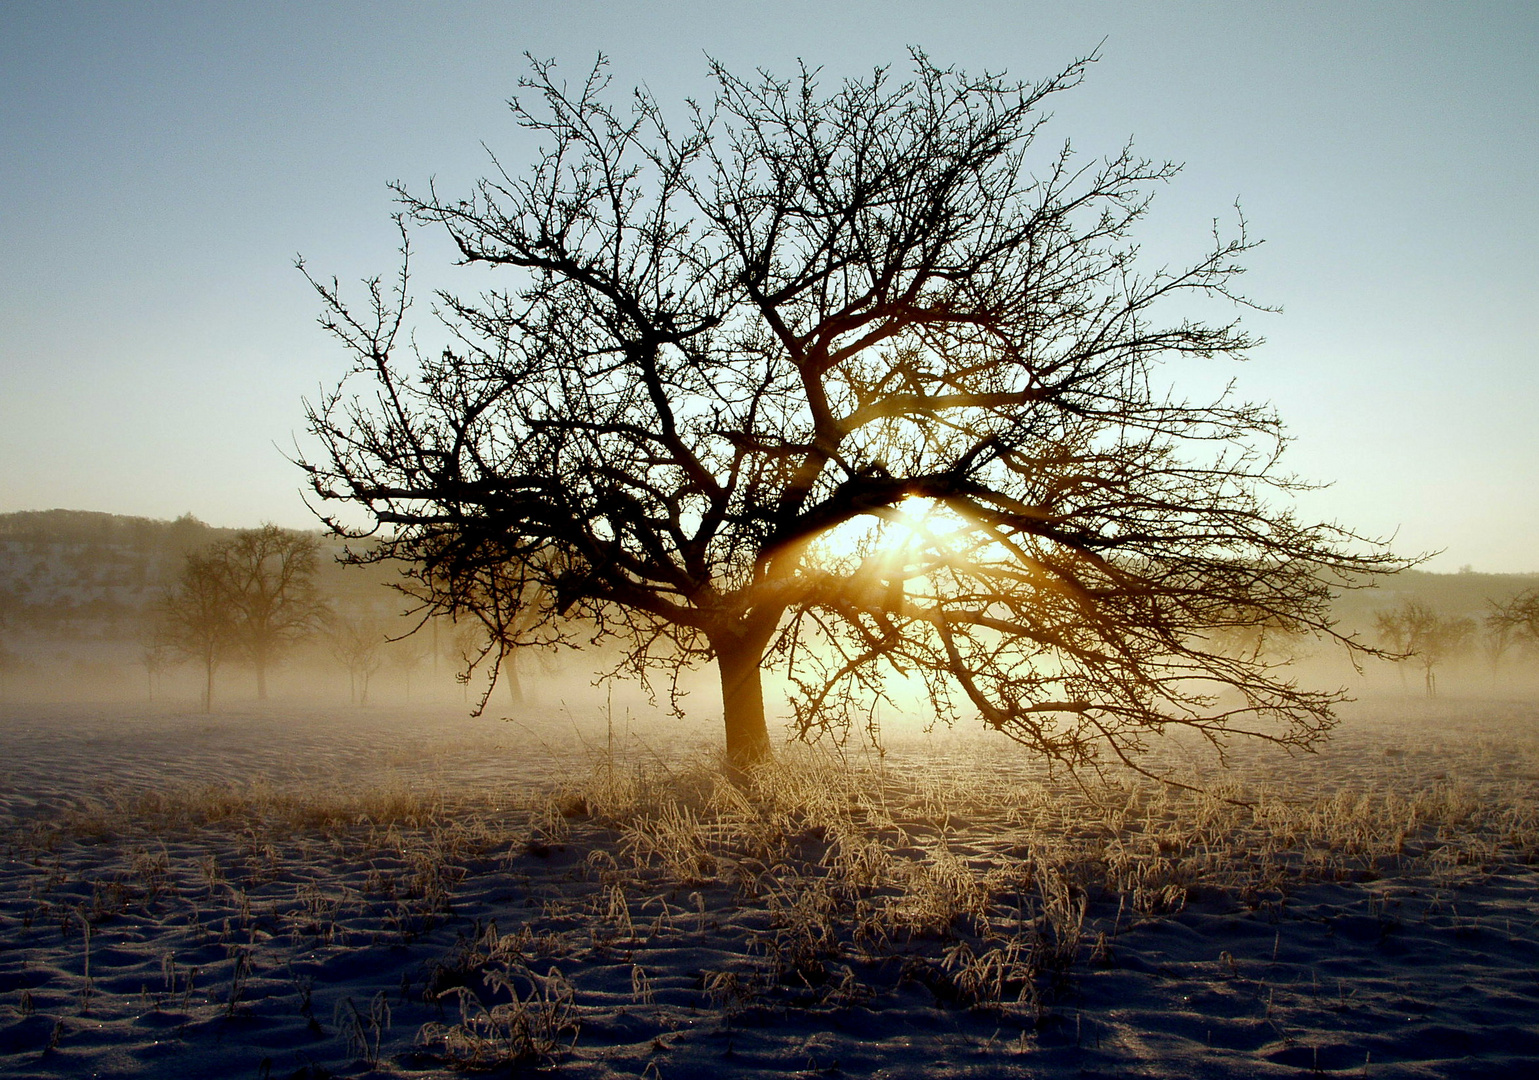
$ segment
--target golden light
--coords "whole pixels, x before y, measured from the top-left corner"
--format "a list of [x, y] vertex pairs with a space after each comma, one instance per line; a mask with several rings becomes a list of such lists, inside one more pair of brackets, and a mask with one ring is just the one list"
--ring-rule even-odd
[[859, 568], [892, 567], [923, 559], [924, 555], [946, 549], [970, 529], [969, 523], [939, 499], [909, 495], [896, 505], [859, 515], [827, 531], [816, 540], [815, 549], [829, 568], [854, 572]]
[[910, 540], [919, 539], [927, 544], [941, 543], [968, 530], [968, 522], [941, 500], [919, 496], [907, 496], [894, 509], [893, 524], [909, 534]]

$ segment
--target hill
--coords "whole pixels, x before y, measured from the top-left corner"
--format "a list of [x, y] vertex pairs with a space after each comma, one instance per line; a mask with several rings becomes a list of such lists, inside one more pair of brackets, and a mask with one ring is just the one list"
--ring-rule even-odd
[[[56, 639], [136, 639], [150, 612], [181, 572], [186, 556], [234, 535], [239, 530], [210, 526], [189, 514], [170, 521], [86, 511], [56, 509], [0, 514], [0, 626], [13, 637]], [[317, 531], [324, 550], [317, 585], [335, 606], [350, 610], [398, 610], [401, 598], [381, 587], [383, 575], [338, 565], [341, 544]]]
[[1371, 588], [1343, 591], [1335, 601], [1334, 612], [1342, 627], [1371, 635], [1376, 614], [1399, 605], [1407, 600], [1421, 601], [1443, 615], [1470, 617], [1480, 624], [1496, 604], [1504, 603], [1520, 592], [1539, 586], [1539, 573], [1519, 574], [1492, 574], [1467, 571], [1445, 574], [1409, 570], [1380, 581]]

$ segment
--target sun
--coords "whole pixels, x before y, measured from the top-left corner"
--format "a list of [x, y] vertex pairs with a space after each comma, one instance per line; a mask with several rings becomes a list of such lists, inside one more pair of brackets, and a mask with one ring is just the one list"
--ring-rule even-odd
[[920, 496], [907, 496], [895, 505], [876, 509], [856, 516], [824, 532], [815, 542], [818, 553], [833, 564], [865, 565], [872, 562], [922, 558], [925, 554], [950, 547], [969, 527], [968, 522], [941, 500]]

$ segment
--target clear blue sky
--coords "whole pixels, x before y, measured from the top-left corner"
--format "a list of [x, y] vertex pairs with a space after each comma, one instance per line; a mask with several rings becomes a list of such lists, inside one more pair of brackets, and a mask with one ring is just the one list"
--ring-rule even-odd
[[[188, 511], [218, 525], [311, 524], [284, 453], [302, 433], [301, 398], [338, 379], [346, 360], [313, 323], [317, 307], [292, 260], [345, 280], [394, 268], [389, 179], [461, 190], [485, 169], [484, 143], [515, 164], [530, 151], [504, 109], [528, 52], [555, 58], [576, 78], [604, 51], [620, 84], [646, 83], [665, 104], [707, 93], [704, 56], [786, 72], [800, 56], [836, 77], [903, 60], [911, 43], [941, 62], [1038, 78], [1105, 42], [1087, 85], [1060, 101], [1049, 138], [1069, 138], [1087, 155], [1110, 152], [1131, 136], [1145, 156], [1185, 161], [1187, 170], [1159, 199], [1145, 235], [1150, 253], [1173, 259], [1199, 251], [1211, 222], [1239, 200], [1261, 247], [1245, 284], [1252, 297], [1285, 310], [1250, 321], [1269, 341], [1237, 374], [1244, 396], [1274, 401], [1297, 439], [1287, 461], [1294, 472], [1335, 485], [1307, 500], [1308, 512], [1396, 538], [1401, 552], [1447, 549], [1431, 568], [1539, 572], [1539, 3], [864, 3], [151, 3], [5, 2], [0, 14], [0, 511], [61, 506], [167, 518]], [[444, 249], [422, 236], [423, 284], [435, 284]]]

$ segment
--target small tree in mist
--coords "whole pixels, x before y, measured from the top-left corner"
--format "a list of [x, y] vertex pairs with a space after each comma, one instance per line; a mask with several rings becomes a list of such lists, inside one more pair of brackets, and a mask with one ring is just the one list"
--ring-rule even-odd
[[1406, 600], [1397, 608], [1376, 615], [1376, 626], [1381, 642], [1404, 663], [1416, 663], [1423, 669], [1425, 693], [1430, 697], [1437, 694], [1435, 670], [1437, 665], [1467, 649], [1474, 637], [1476, 626], [1472, 619], [1461, 617], [1444, 617], [1422, 601]]
[[1491, 601], [1491, 610], [1485, 621], [1488, 638], [1501, 640], [1508, 643], [1520, 643], [1531, 650], [1539, 647], [1539, 587], [1521, 592], [1502, 605]]
[[236, 644], [235, 619], [220, 560], [212, 554], [194, 553], [186, 556], [182, 574], [159, 605], [156, 639], [175, 655], [200, 664], [204, 674], [201, 703], [204, 712], [212, 711], [215, 673]]
[[1480, 636], [1479, 648], [1482, 656], [1487, 662], [1493, 684], [1498, 680], [1506, 657], [1516, 640], [1513, 628], [1488, 616], [1484, 625], [1484, 631]]
[[244, 657], [255, 668], [258, 700], [267, 699], [267, 674], [284, 648], [315, 633], [321, 625], [327, 609], [317, 595], [314, 579], [318, 566], [319, 544], [316, 537], [270, 524], [242, 532], [210, 549], [207, 557], [217, 566], [220, 581], [232, 613], [233, 635]]
[[20, 669], [20, 657], [8, 648], [3, 628], [0, 628], [0, 701], [8, 698], [10, 691], [10, 684], [15, 672]]
[[464, 262], [495, 271], [481, 297], [440, 294], [441, 350], [419, 354], [407, 327], [409, 247], [393, 291], [372, 280], [362, 309], [319, 280], [325, 324], [354, 355], [355, 374], [309, 409], [319, 455], [303, 463], [318, 496], [364, 509], [373, 523], [362, 531], [328, 518], [337, 533], [378, 538], [356, 561], [400, 560], [428, 613], [476, 614], [492, 635], [467, 665], [525, 646], [617, 638], [627, 650], [618, 674], [649, 675], [713, 661], [720, 676], [728, 756], [742, 766], [769, 754], [760, 668], [777, 663], [791, 678], [795, 724], [804, 736], [865, 722], [872, 699], [917, 684], [940, 719], [972, 715], [1035, 751], [1073, 766], [1095, 761], [1103, 748], [1132, 765], [1150, 733], [1185, 725], [1218, 742], [1233, 733], [1307, 746], [1329, 728], [1339, 694], [1305, 689], [1261, 650], [1238, 652], [1218, 643], [1225, 630], [1261, 625], [1365, 648], [1333, 630], [1330, 591], [1404, 564], [1338, 526], [1300, 522], [1283, 503], [1300, 484], [1276, 468], [1283, 432], [1270, 409], [1220, 393], [1192, 399], [1166, 390], [1165, 362], [1241, 358], [1257, 342], [1234, 321], [1202, 322], [1181, 297], [1247, 303], [1234, 289], [1249, 241], [1241, 223], [1185, 267], [1141, 269], [1133, 234], [1152, 196], [1178, 169], [1122, 150], [1097, 163], [1037, 146], [1047, 100], [1081, 82], [1087, 60], [1035, 85], [937, 67], [916, 51], [907, 82], [884, 69], [826, 90], [817, 72], [743, 79], [714, 64], [715, 97], [672, 124], [645, 91], [611, 106], [602, 63], [573, 88], [537, 62], [513, 115], [546, 142], [527, 169], [494, 171], [465, 197], [399, 192], [408, 221], [443, 228]]
[[400, 673], [403, 680], [403, 689], [406, 700], [412, 700], [412, 679], [414, 674], [429, 657], [431, 645], [416, 637], [406, 637], [388, 640], [386, 651], [391, 669]]
[[1253, 662], [1286, 663], [1299, 658], [1305, 641], [1292, 627], [1278, 620], [1269, 618], [1257, 622], [1235, 621], [1214, 626], [1207, 634], [1209, 647], [1215, 651]]
[[383, 626], [377, 618], [336, 616], [329, 620], [328, 639], [331, 652], [346, 668], [349, 674], [350, 702], [367, 705], [371, 679], [382, 666], [384, 652], [388, 638]]
[[177, 661], [177, 651], [171, 643], [163, 639], [161, 627], [157, 625], [151, 628], [140, 642], [140, 665], [145, 669], [147, 682], [147, 700], [153, 702], [162, 677]]
[[1519, 640], [1531, 645], [1539, 645], [1539, 588], [1523, 591], [1504, 604], [1491, 603], [1492, 611], [1487, 617], [1487, 625], [1495, 629], [1503, 629]]
[[[485, 693], [489, 696], [498, 680], [506, 681], [510, 703], [516, 707], [526, 703], [519, 667], [524, 657], [538, 648], [539, 655], [548, 660], [551, 648], [560, 639], [540, 630], [542, 612], [549, 606], [542, 582], [505, 573], [505, 568], [490, 568], [487, 572], [459, 584], [462, 609], [475, 616], [486, 632], [479, 642], [494, 646], [486, 654], [495, 658]], [[505, 643], [501, 648], [494, 648], [497, 642]]]
[[161, 606], [155, 639], [176, 655], [199, 662], [205, 670], [204, 710], [211, 709], [214, 671], [226, 660], [237, 655], [254, 666], [259, 700], [267, 699], [266, 675], [284, 647], [315, 632], [327, 613], [315, 590], [319, 545], [315, 537], [269, 524], [236, 535], [187, 556], [182, 575]]

